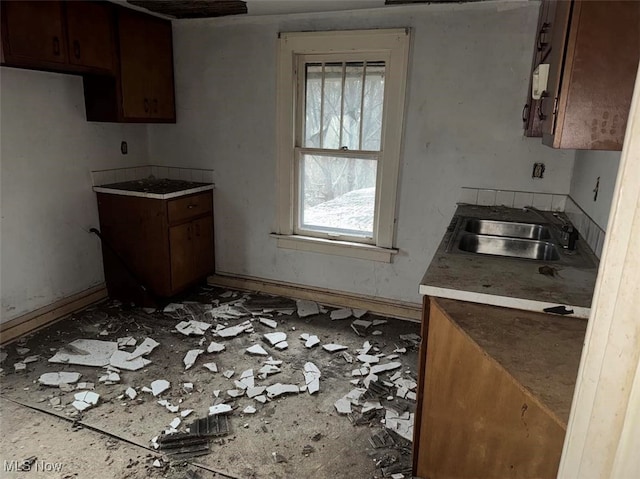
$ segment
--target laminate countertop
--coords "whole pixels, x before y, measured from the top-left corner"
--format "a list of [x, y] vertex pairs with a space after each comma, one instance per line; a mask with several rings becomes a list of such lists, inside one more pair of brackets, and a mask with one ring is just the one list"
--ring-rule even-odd
[[452, 242], [456, 233], [455, 226], [459, 218], [476, 218], [507, 221], [546, 224], [559, 229], [559, 222], [569, 222], [562, 213], [555, 217], [552, 212], [544, 212], [493, 206], [459, 205], [450, 225], [419, 286], [419, 294], [437, 297], [539, 312], [549, 308], [563, 307], [570, 312], [568, 317], [588, 318], [598, 269], [598, 260], [582, 238], [578, 239], [575, 251], [569, 251], [559, 248], [560, 259], [553, 261], [544, 261], [462, 252]]
[[213, 183], [207, 183], [170, 179], [144, 178], [146, 179], [134, 180], [97, 186], [92, 187], [95, 192], [120, 195], [159, 199], [169, 199], [214, 189]]

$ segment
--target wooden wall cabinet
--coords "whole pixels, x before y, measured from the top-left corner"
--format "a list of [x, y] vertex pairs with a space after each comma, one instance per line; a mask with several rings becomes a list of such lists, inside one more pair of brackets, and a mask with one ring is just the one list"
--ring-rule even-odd
[[106, 2], [75, 1], [71, 2], [51, 1], [3, 1], [1, 5], [2, 13], [2, 64], [8, 66], [72, 73], [113, 74], [115, 70], [115, 49], [112, 5]]
[[169, 297], [181, 292], [201, 280], [214, 271], [214, 259], [212, 191], [165, 200], [101, 193], [97, 193], [101, 233], [104, 240], [102, 248], [106, 283], [111, 297], [125, 301], [132, 301], [140, 304], [149, 303], [150, 298], [145, 296], [136, 281], [142, 282], [156, 297]]
[[640, 53], [640, 2], [620, 0], [571, 0], [550, 2], [555, 6], [554, 21], [551, 34], [550, 69], [548, 86], [540, 107], [540, 114], [544, 144], [556, 148], [608, 150], [621, 150], [623, 142]]
[[85, 100], [88, 121], [124, 122], [176, 122], [174, 90], [172, 38], [172, 27], [169, 21], [124, 8], [117, 8], [116, 15], [117, 20], [119, 68], [116, 77], [106, 77], [90, 76], [84, 78]]

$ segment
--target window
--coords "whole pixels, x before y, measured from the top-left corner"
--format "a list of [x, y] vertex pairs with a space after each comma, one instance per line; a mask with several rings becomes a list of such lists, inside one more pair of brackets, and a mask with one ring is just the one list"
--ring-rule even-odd
[[367, 31], [293, 33], [281, 34], [279, 44], [278, 86], [278, 235], [279, 246], [352, 256], [389, 262], [392, 255], [396, 192], [401, 142], [408, 44], [408, 32], [404, 30], [371, 30]]

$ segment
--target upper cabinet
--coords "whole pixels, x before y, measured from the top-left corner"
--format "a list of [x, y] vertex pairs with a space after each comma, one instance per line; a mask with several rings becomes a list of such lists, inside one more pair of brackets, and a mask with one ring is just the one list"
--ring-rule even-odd
[[87, 120], [92, 121], [145, 122], [175, 122], [175, 111], [171, 22], [128, 9], [118, 7], [116, 15], [117, 19], [119, 69], [115, 78], [107, 78], [91, 76], [84, 79]]
[[550, 2], [555, 14], [551, 29], [548, 82], [540, 100], [539, 117], [542, 123], [543, 143], [555, 148], [607, 150], [622, 150], [627, 120], [640, 54], [640, 1], [596, 1], [574, 0]]
[[2, 13], [2, 64], [8, 66], [74, 73], [112, 74], [115, 70], [115, 60], [112, 7], [107, 3], [82, 1], [72, 2], [46, 1], [3, 1], [1, 5]]

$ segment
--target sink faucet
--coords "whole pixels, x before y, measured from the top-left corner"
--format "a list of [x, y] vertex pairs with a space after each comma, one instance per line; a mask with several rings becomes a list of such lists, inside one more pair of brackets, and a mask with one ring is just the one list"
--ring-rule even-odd
[[[578, 240], [579, 236], [578, 232], [572, 224], [561, 217], [558, 213], [551, 213], [556, 220], [561, 231], [561, 244], [563, 248], [573, 252], [576, 247], [576, 241]], [[525, 206], [522, 210], [535, 212], [537, 214], [546, 221], [547, 219], [543, 213], [543, 212], [532, 206]]]

